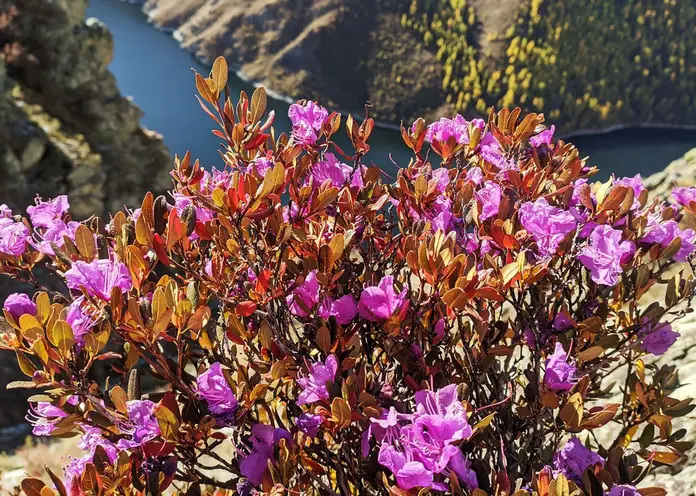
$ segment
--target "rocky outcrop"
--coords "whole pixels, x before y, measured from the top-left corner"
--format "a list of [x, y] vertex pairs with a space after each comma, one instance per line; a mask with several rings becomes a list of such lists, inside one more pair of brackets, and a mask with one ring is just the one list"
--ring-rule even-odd
[[667, 198], [674, 187], [683, 186], [696, 186], [696, 147], [688, 152], [682, 157], [669, 164], [665, 169], [650, 176], [644, 180], [646, 186], [654, 196]]
[[120, 209], [126, 204], [136, 205], [147, 190], [164, 190], [169, 184], [170, 156], [159, 136], [141, 127], [139, 123], [142, 112], [132, 102], [120, 94], [114, 78], [108, 69], [113, 50], [111, 34], [105, 26], [95, 20], [85, 21], [87, 0], [0, 0], [0, 45], [5, 53], [0, 66], [0, 176], [0, 202], [22, 209], [37, 193], [46, 197], [61, 194], [69, 194], [73, 216], [82, 218]]

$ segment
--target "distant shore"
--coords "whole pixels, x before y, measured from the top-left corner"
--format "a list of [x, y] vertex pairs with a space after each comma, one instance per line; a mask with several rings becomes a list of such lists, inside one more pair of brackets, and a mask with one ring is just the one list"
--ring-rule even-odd
[[[682, 131], [696, 131], [696, 125], [681, 125], [666, 123], [627, 123], [625, 124], [616, 124], [602, 128], [581, 129], [560, 134], [556, 137], [565, 140], [580, 137], [602, 136], [620, 131], [635, 129], [670, 129]], [[157, 25], [154, 21], [150, 11], [145, 8], [146, 0], [120, 0], [130, 4], [142, 6], [143, 14], [147, 17], [148, 23], [158, 30], [170, 34], [178, 42], [182, 49], [190, 54], [194, 60], [207, 67], [211, 67], [213, 61], [198, 55], [192, 50], [183, 47], [184, 38], [178, 30]], [[274, 99], [290, 104], [296, 102], [293, 98], [278, 92], [264, 85], [262, 81], [254, 80], [243, 73], [240, 68], [232, 67], [230, 72], [236, 75], [239, 79], [256, 87], [264, 86], [268, 95]], [[397, 124], [375, 121], [375, 125], [380, 128], [399, 132], [401, 127]], [[342, 113], [354, 113], [342, 111]]]

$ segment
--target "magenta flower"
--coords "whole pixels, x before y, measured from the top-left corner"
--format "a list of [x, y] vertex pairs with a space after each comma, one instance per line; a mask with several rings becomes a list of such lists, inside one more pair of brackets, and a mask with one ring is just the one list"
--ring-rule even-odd
[[519, 210], [519, 216], [521, 223], [525, 229], [532, 237], [536, 243], [538, 248], [539, 254], [544, 257], [554, 255], [560, 244], [576, 227], [576, 221], [572, 214], [568, 211], [556, 207], [550, 206], [544, 198], [540, 198], [534, 202], [527, 202], [522, 204]]
[[[470, 490], [478, 487], [475, 473], [471, 469], [469, 463], [455, 443], [471, 436], [472, 430], [467, 421], [465, 408], [457, 397], [457, 385], [450, 385], [436, 392], [430, 391], [420, 391], [416, 393], [416, 409], [412, 415], [400, 414], [392, 407], [381, 419], [373, 419], [371, 429], [377, 439], [381, 443], [378, 458], [379, 463], [390, 470], [395, 476], [400, 488], [406, 490], [419, 487], [443, 491], [447, 489], [447, 485], [440, 481], [440, 476], [449, 476], [450, 471], [454, 471], [462, 483]], [[363, 439], [363, 454], [369, 447], [368, 443]]]
[[554, 353], [546, 360], [546, 369], [544, 379], [544, 383], [550, 390], [557, 391], [569, 391], [577, 381], [577, 370], [575, 366], [568, 361], [568, 357], [561, 343], [556, 342]]
[[116, 446], [120, 449], [134, 449], [142, 447], [142, 445], [160, 435], [160, 430], [158, 422], [154, 415], [154, 411], [156, 404], [149, 400], [128, 400], [126, 404], [127, 411], [130, 422], [130, 426], [125, 428], [128, 434], [128, 439], [120, 439]]
[[595, 283], [609, 286], [613, 286], [618, 282], [619, 276], [622, 272], [621, 263], [625, 263], [633, 254], [635, 250], [634, 244], [629, 241], [622, 241], [622, 232], [614, 229], [607, 225], [602, 225], [595, 228], [589, 238], [589, 245], [584, 248], [577, 259], [591, 272], [591, 278]]
[[553, 458], [554, 468], [565, 475], [569, 478], [577, 483], [581, 483], [583, 473], [588, 469], [597, 465], [604, 466], [605, 459], [584, 446], [577, 437], [573, 436], [566, 443], [562, 449], [555, 453]]
[[68, 196], [62, 195], [47, 201], [42, 201], [41, 198], [37, 197], [35, 206], [31, 206], [27, 207], [27, 212], [31, 220], [32, 224], [35, 228], [40, 227], [49, 228], [55, 220], [61, 219], [64, 214], [68, 211], [69, 207]]
[[124, 294], [132, 288], [132, 280], [128, 269], [124, 264], [115, 260], [99, 259], [88, 263], [79, 260], [74, 262], [71, 268], [65, 273], [66, 283], [68, 288], [78, 290], [83, 286], [90, 296], [99, 298], [105, 301], [110, 301], [112, 291], [115, 287], [119, 287]]
[[665, 235], [660, 244], [664, 249], [666, 247], [677, 237], [681, 238], [681, 243], [680, 248], [673, 258], [676, 262], [686, 262], [689, 257], [696, 250], [696, 246], [694, 243], [696, 236], [696, 234], [693, 229], [688, 229], [682, 230], [678, 227], [678, 223], [672, 219], [663, 224]]
[[362, 188], [362, 173], [358, 170], [354, 171], [352, 167], [339, 161], [333, 153], [326, 153], [323, 160], [315, 163], [312, 168], [310, 174], [314, 181], [314, 186], [317, 187], [328, 181], [332, 186], [340, 188], [350, 181], [350, 185], [355, 187]]
[[301, 405], [314, 403], [318, 401], [328, 399], [330, 395], [327, 387], [327, 383], [333, 382], [338, 369], [338, 361], [335, 355], [331, 354], [326, 358], [325, 362], [316, 362], [310, 365], [308, 374], [299, 373], [297, 381], [302, 390], [298, 396], [297, 404]]
[[74, 485], [79, 479], [85, 471], [86, 465], [92, 463], [97, 446], [101, 446], [104, 450], [108, 458], [110, 463], [114, 463], [118, 457], [118, 448], [110, 441], [101, 436], [102, 428], [87, 426], [82, 426], [84, 433], [77, 446], [87, 453], [81, 458], [74, 459], [64, 468], [66, 488], [69, 495], [80, 494], [80, 490]]
[[25, 314], [29, 314], [35, 316], [38, 309], [29, 296], [23, 293], [11, 293], [6, 299], [3, 305], [4, 310], [13, 317], [16, 322], [18, 322], [20, 317]]
[[[469, 133], [469, 121], [458, 114], [452, 119], [442, 117], [440, 120], [429, 125], [426, 132], [426, 140], [430, 142], [440, 142], [445, 143], [452, 137], [456, 144], [468, 144], [470, 140]], [[481, 119], [475, 119], [470, 123], [482, 130], [485, 128], [485, 122]]]
[[407, 306], [407, 289], [405, 288], [398, 294], [394, 291], [393, 276], [384, 276], [378, 285], [365, 288], [361, 293], [358, 305], [358, 309], [359, 315], [367, 320], [374, 322], [380, 319], [389, 319], [395, 314], [399, 314], [406, 310]]
[[663, 322], [653, 325], [649, 318], [643, 319], [643, 326], [640, 332], [642, 337], [641, 346], [643, 350], [656, 356], [664, 354], [677, 340], [681, 335], [677, 332], [672, 330], [671, 325], [667, 322]]
[[425, 217], [431, 224], [433, 231], [436, 231], [440, 230], [446, 233], [452, 230], [453, 226], [454, 215], [451, 210], [452, 201], [444, 195], [439, 195], [432, 204], [431, 209], [425, 213]]
[[472, 182], [476, 185], [480, 185], [483, 180], [483, 174], [482, 170], [478, 167], [473, 167], [468, 170], [465, 179]]
[[636, 174], [633, 178], [625, 177], [614, 181], [614, 185], [618, 185], [625, 186], [632, 188], [634, 192], [634, 200], [632, 206], [632, 210], [640, 207], [639, 197], [642, 192], [646, 190], [646, 189], [642, 181], [642, 178], [640, 174]]
[[441, 167], [431, 172], [431, 180], [435, 180], [436, 184], [436, 190], [440, 193], [444, 193], [450, 183], [449, 171], [450, 170], [444, 167]]
[[673, 189], [671, 195], [677, 202], [679, 204], [683, 206], [689, 206], [692, 202], [696, 201], [696, 187], [678, 187]]
[[351, 295], [345, 295], [336, 300], [327, 297], [324, 299], [319, 307], [318, 314], [322, 319], [328, 320], [331, 316], [335, 317], [337, 322], [341, 325], [346, 325], [354, 319], [358, 312], [357, 304]]
[[473, 429], [468, 424], [464, 407], [458, 399], [457, 384], [451, 384], [435, 392], [428, 390], [419, 391], [415, 393], [416, 407], [416, 422], [424, 425], [431, 436], [439, 437], [442, 443], [453, 442], [470, 437]]
[[28, 227], [21, 222], [15, 222], [10, 218], [2, 217], [0, 220], [0, 253], [12, 256], [21, 256], [25, 251], [30, 235], [30, 231]]
[[323, 418], [319, 415], [314, 414], [310, 413], [303, 413], [297, 418], [296, 425], [298, 429], [306, 434], [310, 437], [317, 437], [319, 427], [323, 421]]
[[543, 144], [550, 145], [552, 141], [555, 131], [555, 127], [553, 124], [551, 127], [534, 136], [529, 139], [530, 144], [534, 147], [537, 148]]
[[498, 216], [502, 193], [500, 186], [492, 181], [486, 181], [482, 189], [479, 190], [475, 195], [477, 201], [480, 202], [480, 207], [479, 220], [484, 221], [490, 218]]
[[506, 156], [495, 139], [491, 137], [491, 143], [482, 142], [481, 149], [481, 158], [494, 165], [499, 169], [499, 173], [504, 177], [506, 172], [512, 170], [516, 170], [519, 168], [514, 158]]
[[636, 488], [635, 486], [627, 485], [614, 485], [610, 490], [606, 496], [640, 496], [640, 492]]
[[273, 162], [269, 158], [265, 157], [258, 157], [249, 165], [246, 172], [249, 173], [255, 170], [259, 176], [264, 177], [267, 172], [273, 168]]
[[71, 326], [75, 340], [78, 345], [82, 345], [84, 342], [84, 336], [91, 331], [96, 324], [96, 320], [92, 312], [88, 310], [89, 305], [83, 296], [80, 296], [73, 301], [68, 307], [65, 321]]
[[56, 429], [56, 425], [60, 419], [67, 417], [68, 415], [64, 410], [48, 402], [38, 402], [35, 406], [31, 407], [25, 419], [33, 425], [32, 434], [39, 436], [49, 436]]
[[59, 219], [55, 219], [42, 234], [35, 230], [36, 241], [31, 244], [39, 251], [47, 255], [52, 256], [56, 255], [51, 245], [53, 243], [60, 248], [64, 246], [64, 236], [75, 242], [75, 233], [80, 224], [79, 222], [71, 221], [67, 224]]
[[11, 218], [13, 214], [12, 210], [5, 204], [0, 204], [0, 218]]
[[[197, 202], [195, 205], [190, 197], [180, 193], [174, 193], [173, 196], [175, 203], [174, 207], [175, 207], [178, 214], [180, 215], [187, 206], [194, 204], [196, 212], [196, 222], [206, 223], [212, 221], [216, 214], [210, 209], [199, 205]], [[192, 237], [196, 234], [193, 232]]]
[[209, 411], [215, 416], [227, 421], [233, 416], [238, 406], [238, 402], [226, 378], [223, 373], [221, 363], [215, 362], [210, 365], [208, 370], [196, 378], [198, 393], [205, 400], [208, 405]]
[[563, 311], [556, 314], [553, 321], [552, 326], [554, 330], [559, 331], [564, 331], [570, 328], [575, 326], [575, 324], [571, 318], [570, 318], [566, 312]]
[[312, 269], [308, 274], [302, 284], [294, 289], [292, 293], [286, 297], [286, 301], [290, 308], [290, 313], [297, 316], [303, 317], [307, 317], [312, 309], [313, 310], [319, 301], [319, 283], [316, 277], [317, 271]]
[[686, 229], [682, 231], [679, 227], [678, 223], [674, 220], [663, 221], [659, 212], [648, 215], [648, 223], [646, 227], [646, 233], [639, 241], [643, 243], [654, 244], [659, 244], [662, 248], [666, 248], [678, 236], [681, 240], [680, 250], [673, 256], [674, 260], [680, 262], [685, 262], [692, 253], [696, 250], [696, 246], [695, 242], [696, 234], [693, 229]]
[[303, 104], [297, 103], [291, 105], [288, 111], [288, 115], [292, 124], [292, 136], [295, 141], [302, 145], [314, 145], [318, 138], [320, 132], [329, 115], [327, 110], [311, 100]]
[[252, 428], [252, 436], [250, 439], [250, 452], [240, 461], [239, 465], [241, 474], [249, 479], [253, 485], [257, 486], [261, 484], [264, 476], [268, 469], [268, 462], [271, 461], [275, 463], [274, 454], [274, 446], [278, 445], [281, 439], [286, 439], [289, 443], [292, 438], [286, 429], [274, 428], [270, 425], [256, 424]]

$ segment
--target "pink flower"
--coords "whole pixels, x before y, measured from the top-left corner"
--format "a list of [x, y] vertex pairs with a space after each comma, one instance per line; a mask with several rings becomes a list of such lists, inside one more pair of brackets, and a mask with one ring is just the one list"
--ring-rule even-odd
[[296, 425], [298, 429], [306, 434], [310, 437], [316, 437], [318, 433], [318, 430], [324, 419], [319, 415], [314, 414], [310, 413], [303, 413], [297, 418]]
[[653, 325], [649, 318], [643, 319], [643, 326], [640, 332], [642, 336], [641, 348], [645, 351], [654, 355], [662, 355], [675, 343], [680, 336], [678, 332], [673, 331], [671, 326], [668, 322], [664, 322]]
[[294, 289], [292, 293], [286, 297], [286, 301], [290, 308], [291, 314], [302, 317], [307, 317], [309, 313], [317, 304], [319, 300], [319, 283], [316, 278], [317, 270], [311, 270], [302, 284]]
[[79, 222], [71, 221], [67, 224], [59, 219], [55, 219], [42, 234], [35, 230], [35, 237], [39, 241], [31, 243], [37, 250], [47, 255], [52, 256], [56, 255], [51, 245], [52, 242], [61, 249], [64, 244], [64, 237], [67, 237], [73, 241], [75, 240], [75, 233], [80, 224]]
[[696, 187], [678, 187], [673, 189], [671, 196], [675, 199], [677, 203], [683, 206], [689, 206], [692, 202], [696, 201]]
[[124, 293], [130, 290], [133, 286], [131, 277], [128, 268], [122, 263], [116, 260], [98, 259], [89, 263], [79, 260], [74, 262], [71, 268], [65, 273], [66, 283], [68, 288], [78, 290], [83, 286], [90, 296], [99, 298], [105, 301], [110, 301], [112, 291], [115, 287], [119, 287]]
[[440, 193], [444, 193], [450, 183], [449, 173], [449, 169], [442, 167], [433, 171], [430, 178], [435, 180], [436, 184], [436, 190]]
[[323, 160], [315, 163], [311, 170], [311, 176], [314, 180], [314, 186], [318, 187], [328, 180], [333, 187], [341, 187], [351, 180], [351, 186], [362, 187], [362, 176], [359, 170], [353, 171], [352, 167], [339, 161], [333, 153], [326, 153]]
[[11, 218], [13, 214], [12, 210], [5, 204], [0, 204], [0, 218]]
[[598, 465], [603, 466], [605, 462], [604, 458], [588, 449], [582, 444], [578, 438], [574, 436], [568, 440], [562, 449], [555, 453], [553, 458], [554, 464], [554, 468], [562, 473], [577, 483], [581, 483], [583, 474], [587, 469]]
[[252, 436], [250, 439], [251, 446], [248, 454], [241, 460], [239, 465], [241, 474], [249, 479], [253, 485], [257, 486], [261, 484], [264, 476], [268, 469], [268, 465], [269, 461], [275, 463], [274, 452], [274, 446], [278, 445], [281, 439], [285, 439], [289, 442], [291, 439], [290, 434], [285, 429], [275, 428], [269, 425], [255, 424], [252, 428]]
[[566, 312], [563, 311], [556, 314], [554, 318], [552, 326], [554, 330], [560, 331], [564, 331], [570, 328], [575, 326], [575, 323], [570, 318]]
[[292, 124], [292, 136], [295, 141], [302, 145], [314, 145], [324, 124], [328, 118], [328, 111], [311, 100], [303, 104], [297, 103], [291, 105], [288, 111], [288, 115]]
[[0, 220], [0, 253], [12, 256], [20, 256], [25, 252], [27, 243], [29, 240], [30, 232], [28, 227], [21, 222], [16, 222], [9, 218], [2, 217]]
[[405, 287], [398, 295], [394, 289], [393, 276], [384, 276], [381, 280], [378, 286], [371, 286], [366, 288], [362, 291], [358, 305], [358, 311], [361, 317], [367, 320], [374, 322], [380, 319], [388, 319], [396, 313], [400, 313], [406, 309], [407, 303], [407, 290]]
[[550, 145], [552, 141], [555, 131], [555, 127], [553, 124], [551, 127], [534, 136], [529, 139], [530, 144], [534, 147], [538, 147], [543, 144]]
[[355, 301], [351, 295], [345, 295], [336, 300], [329, 298], [325, 298], [319, 308], [318, 313], [321, 318], [327, 320], [332, 316], [334, 316], [340, 325], [346, 325], [352, 321], [358, 312], [358, 308]]
[[484, 221], [489, 218], [497, 216], [499, 212], [499, 208], [501, 200], [502, 192], [499, 185], [491, 181], [485, 181], [483, 188], [478, 191], [475, 196], [481, 207], [479, 215], [479, 220]]
[[196, 381], [198, 393], [207, 402], [209, 411], [214, 415], [222, 418], [226, 421], [234, 414], [238, 406], [238, 402], [234, 394], [223, 373], [222, 368], [220, 363], [214, 362], [207, 371], [197, 377]]
[[31, 407], [25, 419], [33, 425], [32, 434], [39, 436], [49, 436], [56, 429], [56, 425], [60, 419], [67, 417], [68, 415], [64, 410], [48, 402], [39, 402], [33, 407]]
[[632, 188], [634, 192], [634, 200], [632, 205], [632, 209], [636, 209], [640, 207], [639, 197], [642, 192], [646, 190], [645, 186], [643, 185], [642, 178], [640, 174], [636, 174], [633, 178], [625, 177], [614, 181], [614, 185], [618, 185], [625, 186]]
[[37, 307], [29, 297], [27, 294], [19, 293], [11, 293], [6, 299], [3, 306], [4, 310], [18, 322], [20, 317], [25, 314], [35, 316], [37, 311]]
[[196, 222], [206, 223], [212, 221], [216, 214], [211, 210], [207, 208], [194, 203], [190, 197], [180, 193], [173, 193], [176, 211], [180, 215], [186, 207], [193, 204], [196, 211]]
[[96, 325], [96, 320], [92, 313], [89, 310], [84, 297], [80, 296], [73, 301], [69, 306], [67, 310], [67, 314], [65, 320], [72, 328], [75, 340], [78, 345], [81, 345], [84, 341], [84, 336]]
[[301, 373], [298, 376], [297, 381], [302, 389], [298, 397], [297, 404], [299, 405], [310, 404], [330, 397], [327, 387], [327, 383], [333, 382], [338, 368], [338, 362], [336, 356], [332, 354], [327, 357], [323, 364], [321, 361], [311, 364], [308, 375]]
[[556, 391], [569, 391], [577, 381], [577, 370], [575, 366], [568, 361], [567, 355], [561, 343], [556, 342], [554, 353], [546, 360], [546, 369], [544, 379], [544, 384], [550, 389]]
[[35, 206], [31, 206], [27, 207], [27, 211], [34, 227], [50, 227], [53, 223], [53, 221], [59, 219], [68, 211], [69, 207], [68, 197], [65, 195], [61, 195], [52, 200], [42, 201], [41, 198], [37, 197]]
[[696, 246], [694, 243], [696, 236], [696, 234], [693, 229], [686, 229], [682, 231], [679, 227], [677, 222], [673, 220], [669, 220], [663, 224], [663, 227], [665, 235], [660, 244], [664, 249], [678, 236], [681, 240], [680, 248], [673, 258], [676, 262], [685, 262], [692, 253], [696, 250]]
[[540, 198], [533, 202], [527, 202], [521, 205], [519, 212], [519, 216], [521, 223], [525, 229], [532, 237], [537, 245], [540, 255], [545, 256], [550, 256], [555, 254], [560, 244], [576, 227], [576, 222], [573, 216], [570, 212], [556, 207], [550, 206], [545, 198]]
[[629, 485], [614, 485], [610, 490], [606, 496], [640, 496], [641, 493], [637, 490], [635, 486]]
[[[457, 144], [468, 144], [470, 140], [468, 131], [469, 123], [465, 118], [458, 114], [452, 119], [442, 117], [440, 120], [429, 125], [426, 132], [426, 140], [430, 142], [438, 141], [443, 143], [448, 141], [452, 137]], [[485, 124], [482, 119], [476, 119], [471, 123], [475, 126], [483, 130]]]
[[249, 173], [255, 170], [259, 176], [264, 177], [267, 172], [273, 168], [273, 162], [269, 158], [265, 157], [258, 157], [249, 165], [246, 172]]
[[[420, 391], [415, 394], [416, 406], [413, 415], [399, 414], [393, 407], [379, 419], [373, 419], [371, 429], [377, 439], [381, 444], [377, 461], [393, 473], [400, 488], [405, 490], [420, 487], [443, 491], [449, 486], [443, 483], [439, 477], [450, 475], [450, 471], [454, 471], [460, 481], [470, 490], [478, 487], [478, 482], [469, 462], [455, 443], [471, 436], [473, 431], [468, 423], [464, 406], [457, 398], [457, 386], [453, 384], [436, 391]], [[369, 448], [369, 444], [363, 439], [363, 455]]]
[[607, 225], [596, 226], [590, 236], [588, 244], [577, 258], [591, 273], [591, 278], [595, 283], [609, 286], [613, 286], [618, 282], [619, 276], [622, 272], [621, 263], [625, 263], [633, 254], [635, 250], [634, 244], [629, 241], [622, 241], [622, 232], [614, 229]]
[[480, 185], [483, 180], [483, 174], [482, 170], [478, 167], [473, 167], [468, 170], [466, 176], [466, 180], [471, 181], [476, 185]]
[[72, 460], [64, 469], [66, 486], [69, 495], [80, 494], [80, 490], [75, 485], [84, 472], [87, 464], [92, 462], [94, 457], [97, 446], [101, 446], [104, 450], [110, 463], [114, 463], [118, 456], [118, 448], [110, 441], [101, 436], [102, 428], [87, 426], [82, 426], [84, 433], [78, 444], [79, 448], [87, 452], [83, 457]]
[[154, 415], [154, 411], [156, 404], [149, 400], [128, 400], [126, 404], [130, 425], [127, 429], [128, 438], [119, 440], [116, 446], [120, 449], [131, 449], [143, 447], [142, 445], [160, 435], [160, 430], [158, 422]]

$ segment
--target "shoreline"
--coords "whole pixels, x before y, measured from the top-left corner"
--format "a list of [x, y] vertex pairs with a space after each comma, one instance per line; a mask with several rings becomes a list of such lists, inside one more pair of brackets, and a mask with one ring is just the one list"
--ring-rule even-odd
[[[666, 123], [627, 123], [625, 124], [616, 124], [602, 128], [580, 129], [557, 135], [557, 138], [566, 141], [573, 138], [582, 137], [603, 136], [617, 132], [634, 129], [647, 129], [685, 131], [696, 131], [696, 125], [685, 124], [681, 125]], [[149, 10], [145, 8], [146, 0], [120, 0], [120, 1], [141, 7], [141, 11], [150, 25], [159, 31], [170, 35], [178, 42], [181, 49], [192, 57], [196, 62], [209, 68], [212, 67], [212, 62], [206, 58], [197, 55], [194, 51], [183, 46], [185, 40], [178, 30], [173, 28], [166, 28], [155, 23], [152, 16], [153, 9]], [[267, 95], [276, 100], [289, 104], [295, 103], [295, 99], [274, 90], [264, 85], [263, 81], [255, 80], [245, 75], [239, 67], [230, 66], [230, 72], [242, 81], [251, 85], [256, 88], [262, 86], [266, 89]], [[375, 120], [375, 127], [383, 129], [400, 132], [400, 125]], [[357, 114], [341, 109], [336, 110], [345, 115], [352, 114], [355, 118]]]

